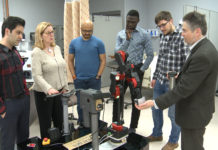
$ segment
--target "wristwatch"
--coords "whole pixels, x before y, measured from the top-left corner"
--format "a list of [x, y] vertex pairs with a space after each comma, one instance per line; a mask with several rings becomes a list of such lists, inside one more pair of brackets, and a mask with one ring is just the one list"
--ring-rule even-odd
[[76, 75], [74, 75], [72, 76], [73, 80], [76, 79]]

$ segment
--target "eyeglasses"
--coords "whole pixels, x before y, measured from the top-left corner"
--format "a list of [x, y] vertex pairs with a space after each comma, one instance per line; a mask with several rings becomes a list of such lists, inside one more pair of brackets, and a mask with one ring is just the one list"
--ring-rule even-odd
[[167, 21], [167, 22], [160, 25], [155, 26], [158, 28], [165, 27], [168, 23], [170, 21]]
[[54, 31], [49, 31], [51, 32], [43, 32], [47, 35], [51, 35], [54, 34]]
[[84, 33], [92, 33], [94, 31], [92, 30], [80, 30]]

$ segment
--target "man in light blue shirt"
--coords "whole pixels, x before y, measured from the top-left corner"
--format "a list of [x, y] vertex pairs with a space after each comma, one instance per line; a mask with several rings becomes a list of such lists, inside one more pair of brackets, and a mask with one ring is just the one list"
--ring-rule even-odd
[[[126, 29], [121, 30], [118, 34], [117, 37], [116, 43], [115, 52], [121, 50], [122, 50], [128, 53], [128, 56], [127, 60], [135, 66], [134, 69], [138, 74], [140, 79], [141, 84], [140, 87], [141, 88], [143, 78], [144, 74], [144, 71], [147, 70], [150, 64], [153, 59], [153, 51], [150, 38], [149, 36], [144, 29], [138, 26], [137, 25], [139, 21], [139, 14], [137, 10], [130, 10], [127, 15], [126, 20]], [[129, 132], [134, 132], [137, 127], [140, 114], [140, 111], [135, 108], [134, 103], [135, 96], [131, 95], [132, 103], [132, 114], [131, 119], [130, 128]], [[113, 122], [117, 121], [116, 118], [117, 113], [116, 112], [117, 105], [117, 101], [114, 101], [113, 118]], [[125, 92], [129, 83], [125, 82], [124, 89]], [[143, 59], [145, 53], [147, 57], [143, 64]]]

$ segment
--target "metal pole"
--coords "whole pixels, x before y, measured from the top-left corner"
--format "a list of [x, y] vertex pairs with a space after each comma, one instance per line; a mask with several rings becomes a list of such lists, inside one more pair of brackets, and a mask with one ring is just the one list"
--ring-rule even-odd
[[10, 16], [9, 15], [9, 7], [8, 0], [6, 0], [6, 17]]
[[170, 71], [172, 72], [168, 72], [169, 80], [169, 87], [171, 91], [175, 85], [175, 76], [178, 74], [174, 71]]
[[64, 134], [66, 134], [70, 133], [69, 130], [68, 114], [68, 98], [62, 97], [63, 112], [63, 116], [64, 128]]
[[64, 97], [63, 95], [61, 96], [63, 108], [63, 126], [64, 126], [63, 130], [63, 134], [65, 141], [65, 142], [69, 142], [71, 139], [71, 134], [69, 128], [68, 112], [68, 102], [69, 98], [68, 97]]
[[91, 125], [92, 139], [92, 144], [93, 150], [99, 150], [99, 146], [98, 131], [98, 113], [92, 113], [91, 116]]
[[3, 20], [7, 19], [6, 18], [5, 5], [5, 0], [2, 0], [3, 13]]

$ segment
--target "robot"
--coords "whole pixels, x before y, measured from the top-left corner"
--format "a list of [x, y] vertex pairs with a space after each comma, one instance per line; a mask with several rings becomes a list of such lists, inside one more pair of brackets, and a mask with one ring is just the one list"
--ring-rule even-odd
[[129, 85], [131, 94], [135, 97], [136, 97], [136, 101], [142, 98], [140, 86], [140, 80], [138, 74], [133, 70], [135, 66], [127, 61], [128, 54], [126, 52], [119, 50], [121, 51], [116, 52], [115, 54], [115, 58], [119, 66], [117, 71], [115, 72], [111, 72], [110, 77], [111, 81], [110, 90], [111, 95], [113, 100], [116, 101], [117, 106], [113, 109], [116, 113], [117, 115], [113, 117], [113, 122], [111, 127], [111, 131], [113, 134], [113, 138], [118, 140], [127, 135], [128, 135], [128, 129], [125, 127], [123, 127], [124, 122], [123, 117], [124, 96], [124, 83], [127, 81]]

